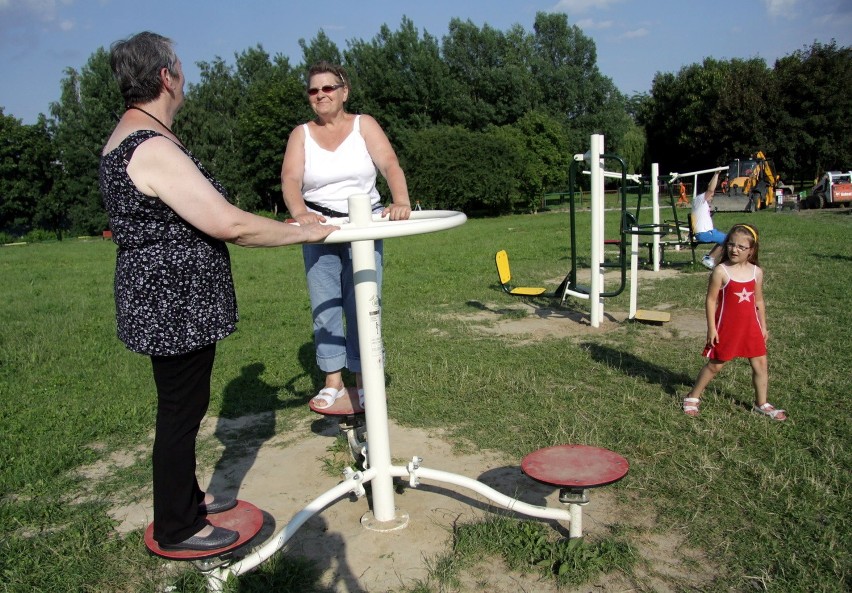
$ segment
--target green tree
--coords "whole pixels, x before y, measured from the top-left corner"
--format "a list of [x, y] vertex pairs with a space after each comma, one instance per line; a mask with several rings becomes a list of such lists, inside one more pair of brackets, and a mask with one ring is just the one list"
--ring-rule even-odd
[[778, 90], [771, 100], [777, 111], [774, 123], [780, 141], [776, 149], [780, 167], [787, 175], [807, 179], [819, 177], [826, 170], [852, 168], [852, 47], [839, 47], [834, 40], [826, 44], [818, 42], [776, 61], [774, 69]]
[[[305, 74], [310, 66], [321, 61], [326, 61], [335, 64], [342, 65], [343, 61], [342, 54], [334, 42], [329, 39], [324, 30], [320, 29], [316, 36], [308, 42], [303, 39], [299, 39], [298, 43], [302, 51]], [[303, 84], [307, 84], [307, 80], [303, 80]]]
[[411, 20], [404, 17], [398, 31], [392, 32], [387, 25], [382, 25], [379, 33], [370, 43], [359, 40], [351, 41], [349, 49], [344, 52], [345, 64], [353, 83], [349, 107], [354, 112], [368, 113], [377, 119], [396, 147], [407, 131], [424, 129], [440, 121], [444, 115], [450, 112], [448, 86], [451, 82], [447, 66], [441, 59], [437, 40], [425, 31], [422, 38]]
[[[263, 67], [259, 62], [248, 78], [242, 81], [244, 89], [237, 119], [237, 138], [243, 182], [237, 187], [236, 203], [242, 208], [252, 210], [259, 208], [277, 211], [279, 206], [283, 206], [280, 179], [281, 165], [288, 135], [293, 128], [308, 119], [310, 113], [301, 79], [298, 73], [291, 68], [287, 59], [279, 55], [272, 64], [267, 60]], [[238, 71], [242, 62], [250, 54], [244, 54], [237, 59]]]
[[760, 151], [770, 156], [775, 156], [780, 145], [785, 140], [777, 127], [776, 90], [773, 74], [762, 58], [755, 58], [747, 60], [734, 59], [729, 62], [719, 62], [721, 73], [718, 85], [718, 98], [709, 106], [710, 112], [706, 133], [707, 155], [708, 161], [724, 164], [735, 158], [742, 158]]
[[624, 108], [627, 114], [636, 122], [641, 122], [648, 109], [648, 104], [651, 98], [648, 93], [636, 93], [628, 97], [625, 97]]
[[497, 214], [511, 212], [515, 203], [522, 199], [521, 186], [517, 173], [521, 168], [520, 142], [497, 131], [487, 133], [470, 131], [460, 126], [444, 126], [438, 125], [412, 133], [403, 163], [411, 195], [427, 208], [462, 210], [472, 214]]
[[577, 25], [569, 25], [565, 13], [538, 13], [534, 22], [533, 51], [533, 76], [538, 85], [540, 96], [544, 98], [541, 108], [560, 118], [577, 131], [587, 145], [589, 134], [604, 133], [609, 147], [626, 132], [629, 120], [624, 110], [624, 98], [609, 78], [602, 75], [597, 68], [596, 47], [593, 40], [585, 35]]
[[61, 83], [61, 94], [59, 102], [52, 103], [50, 108], [54, 121], [52, 135], [59, 166], [59, 175], [54, 189], [59, 200], [64, 204], [72, 234], [98, 234], [107, 227], [107, 218], [102, 202], [98, 184], [98, 173], [101, 151], [118, 118], [124, 110], [123, 100], [111, 72], [108, 52], [100, 47], [89, 59], [86, 65], [78, 72], [71, 68], [66, 70], [66, 76]]
[[643, 128], [635, 123], [630, 122], [627, 129], [622, 137], [617, 143], [616, 153], [624, 159], [628, 169], [628, 173], [642, 173], [647, 171], [651, 168], [646, 166], [646, 150], [647, 146], [645, 133]]
[[539, 88], [535, 83], [530, 65], [532, 54], [530, 38], [521, 27], [516, 25], [506, 34], [485, 25], [480, 29], [470, 21], [463, 22], [459, 19], [454, 19], [450, 22], [448, 35], [442, 40], [442, 57], [456, 83], [455, 98], [463, 97], [464, 101], [457, 101], [458, 109], [446, 115], [446, 121], [455, 121], [473, 129], [483, 129], [489, 125], [502, 125], [514, 123], [539, 102]]
[[679, 171], [695, 170], [726, 163], [734, 158], [744, 158], [761, 150], [771, 155], [778, 145], [779, 140], [774, 123], [776, 114], [772, 112], [774, 92], [772, 73], [761, 58], [723, 61], [707, 57], [702, 63], [685, 66], [677, 74], [657, 73], [652, 84], [652, 97], [645, 105], [642, 116], [647, 136], [651, 161], [660, 163], [664, 170]]
[[239, 83], [232, 69], [219, 56], [211, 62], [199, 62], [200, 82], [188, 88], [184, 107], [178, 112], [173, 129], [178, 136], [230, 193], [241, 180], [241, 168], [236, 137], [236, 121], [242, 93]]
[[53, 168], [53, 153], [46, 119], [42, 114], [35, 125], [25, 125], [19, 120], [11, 116], [4, 115], [0, 106], [0, 230], [16, 235], [22, 235], [31, 230], [38, 221], [34, 215], [52, 190], [54, 173]]
[[513, 205], [513, 210], [536, 211], [543, 195], [546, 191], [565, 188], [567, 184], [567, 176], [572, 157], [569, 148], [569, 136], [561, 122], [547, 114], [531, 110], [513, 124], [488, 130], [498, 137], [502, 137], [514, 144], [518, 157], [518, 169], [513, 173], [518, 181], [519, 197]]

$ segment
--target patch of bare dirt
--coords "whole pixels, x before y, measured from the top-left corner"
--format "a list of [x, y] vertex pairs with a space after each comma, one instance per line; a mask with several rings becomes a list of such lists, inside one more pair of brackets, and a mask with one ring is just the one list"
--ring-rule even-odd
[[[519, 301], [508, 307], [489, 303], [471, 302], [470, 305], [478, 310], [470, 314], [454, 315], [453, 319], [464, 323], [469, 329], [486, 334], [517, 338], [519, 344], [552, 339], [574, 339], [626, 330], [629, 312], [604, 310], [604, 320], [597, 328], [593, 327], [586, 313], [560, 308], [550, 308], [540, 307], [532, 303]], [[645, 323], [663, 339], [675, 337], [704, 337], [706, 333], [706, 322], [704, 314], [691, 311], [670, 311], [671, 305], [657, 305], [654, 310], [671, 312], [671, 321], [664, 323]]]
[[[513, 337], [519, 345], [551, 339], [573, 339], [625, 330], [630, 312], [610, 310], [604, 302], [604, 321], [597, 327], [592, 326], [588, 313], [564, 307], [543, 306], [533, 299], [529, 300], [518, 299], [510, 304], [473, 301], [467, 303], [473, 312], [460, 315], [452, 315], [453, 319], [466, 325], [470, 329], [484, 334]], [[673, 304], [659, 303], [650, 310], [670, 312], [672, 321], [661, 323], [647, 323], [661, 338], [682, 337], [705, 337], [706, 325], [704, 312], [673, 310]], [[639, 270], [639, 280], [643, 282], [664, 280], [681, 273], [676, 270], [662, 269], [657, 272]], [[580, 270], [579, 284], [588, 283], [588, 270]], [[607, 272], [604, 280], [611, 281], [620, 272]], [[549, 284], [558, 284], [562, 279], [556, 279]]]
[[[394, 496], [396, 507], [411, 518], [403, 530], [379, 533], [365, 529], [359, 520], [370, 509], [367, 497], [337, 500], [305, 523], [283, 548], [286, 555], [308, 557], [323, 569], [322, 584], [339, 593], [394, 592], [427, 580], [435, 559], [450, 550], [453, 524], [478, 520], [494, 510], [490, 502], [471, 491], [451, 485], [424, 482], [417, 489], [407, 487]], [[274, 430], [274, 412], [232, 420], [207, 418], [202, 426], [201, 447], [218, 448], [220, 462], [199, 468], [199, 478], [212, 493], [238, 496], [263, 510], [267, 521], [256, 544], [271, 540], [296, 513], [341, 480], [323, 471], [323, 460], [329, 460], [338, 430], [336, 421], [317, 416], [286, 432]], [[665, 592], [700, 588], [711, 579], [706, 571], [695, 569], [700, 553], [685, 548], [678, 533], [655, 533], [653, 511], [643, 503], [619, 504], [612, 491], [604, 487], [591, 493], [591, 501], [584, 509], [584, 534], [591, 539], [608, 536], [614, 524], [631, 526], [637, 535], [631, 536], [644, 559], [634, 575], [612, 574], [576, 590], [561, 589], [562, 593], [627, 590]], [[442, 433], [402, 427], [390, 422], [390, 434], [394, 463], [403, 465], [415, 455], [424, 458], [423, 466], [475, 478], [503, 493], [534, 504], [561, 507], [556, 489], [532, 481], [520, 471], [519, 460], [507, 459], [486, 450], [467, 455], [457, 454]], [[554, 593], [558, 590], [552, 580], [509, 572], [499, 559], [490, 558], [461, 575], [459, 592], [529, 592]], [[121, 533], [145, 528], [151, 519], [150, 492], [141, 494], [138, 501], [116, 502], [111, 511]], [[85, 469], [83, 474], [96, 481], [138, 459], [142, 448], [109, 457], [106, 461]], [[567, 526], [550, 522], [561, 533], [567, 536]]]

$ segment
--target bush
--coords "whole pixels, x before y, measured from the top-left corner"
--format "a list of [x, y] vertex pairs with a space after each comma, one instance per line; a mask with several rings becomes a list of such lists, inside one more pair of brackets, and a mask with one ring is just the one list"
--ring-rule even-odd
[[57, 239], [57, 235], [54, 232], [41, 229], [33, 229], [24, 235], [21, 239], [22, 241], [31, 242], [53, 241]]
[[520, 169], [520, 156], [517, 143], [493, 133], [472, 132], [460, 127], [438, 126], [413, 133], [409, 138], [402, 160], [411, 196], [427, 208], [459, 210], [471, 213], [483, 213], [494, 214], [509, 213], [522, 198], [517, 173]]

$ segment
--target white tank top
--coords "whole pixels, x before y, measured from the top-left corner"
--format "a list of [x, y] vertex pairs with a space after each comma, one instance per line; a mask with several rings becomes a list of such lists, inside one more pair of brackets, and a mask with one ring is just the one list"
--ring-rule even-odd
[[302, 185], [302, 193], [306, 201], [343, 214], [348, 213], [348, 199], [350, 195], [361, 193], [370, 195], [372, 210], [377, 210], [380, 205], [380, 196], [376, 188], [376, 167], [371, 158], [360, 130], [360, 114], [355, 119], [352, 131], [335, 151], [330, 151], [323, 148], [312, 138], [308, 124], [303, 124], [305, 133], [305, 167]]

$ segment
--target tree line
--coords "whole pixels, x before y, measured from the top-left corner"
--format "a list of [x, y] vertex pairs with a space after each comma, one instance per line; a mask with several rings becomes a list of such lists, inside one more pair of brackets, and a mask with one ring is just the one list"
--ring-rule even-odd
[[[199, 64], [200, 81], [187, 89], [186, 103], [174, 122], [174, 132], [228, 188], [231, 200], [246, 210], [278, 212], [283, 207], [279, 174], [286, 139], [292, 129], [313, 116], [305, 97], [306, 66], [323, 59], [345, 65], [352, 81], [348, 110], [372, 114], [382, 125], [399, 155], [413, 197], [425, 208], [465, 210], [469, 215], [532, 211], [545, 192], [565, 188], [571, 155], [586, 151], [591, 133], [605, 134], [608, 152], [622, 155], [631, 172], [648, 172], [651, 162], [660, 163], [661, 171], [688, 171], [719, 164], [763, 150], [788, 177], [813, 177], [823, 170], [852, 166], [852, 95], [852, 48], [817, 42], [777, 61], [772, 69], [761, 59], [720, 61], [710, 58], [674, 73], [656, 73], [650, 93], [625, 96], [598, 69], [595, 43], [563, 14], [538, 13], [531, 32], [516, 25], [505, 31], [453, 18], [440, 41], [404, 17], [397, 31], [383, 25], [373, 40], [350, 40], [342, 51], [320, 30], [311, 41], [299, 40], [303, 60], [294, 66], [283, 54], [271, 56], [259, 45], [235, 55], [233, 65], [219, 57]], [[31, 126], [0, 112], [0, 233], [13, 238], [38, 229], [58, 235], [98, 234], [108, 227], [96, 180], [102, 145], [125, 107], [110, 73], [107, 49], [99, 48], [81, 69], [66, 68], [59, 100]]]

